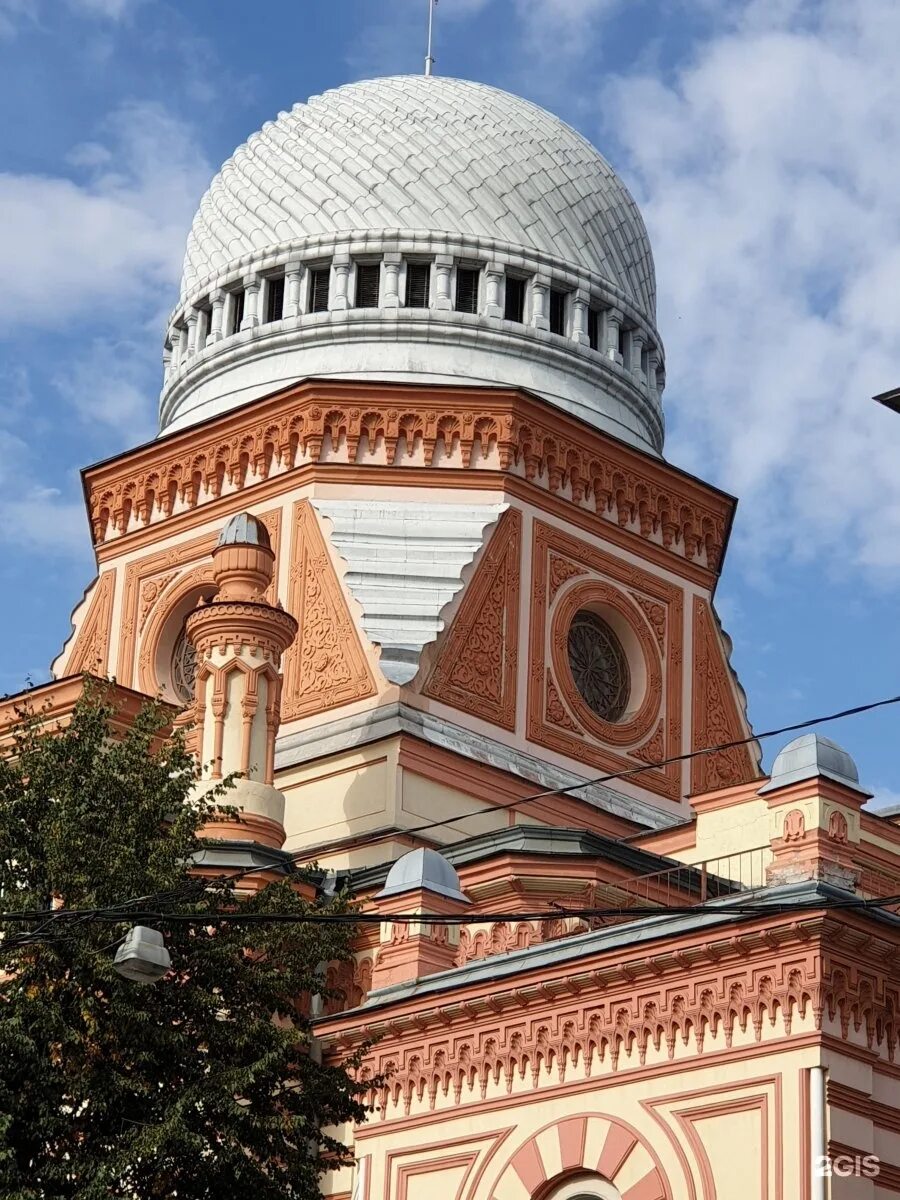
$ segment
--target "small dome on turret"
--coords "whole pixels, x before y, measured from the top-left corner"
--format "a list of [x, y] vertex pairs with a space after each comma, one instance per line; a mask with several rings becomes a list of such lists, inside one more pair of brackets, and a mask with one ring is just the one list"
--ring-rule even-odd
[[263, 523], [259, 519], [248, 513], [244, 512], [233, 516], [228, 522], [219, 536], [217, 546], [222, 547], [230, 545], [248, 545], [261, 546], [271, 550], [271, 543], [268, 531]]
[[854, 790], [861, 791], [857, 767], [853, 759], [843, 748], [833, 741], [817, 733], [807, 733], [793, 740], [781, 750], [774, 760], [770, 781], [760, 790], [761, 794], [804, 780], [819, 777], [825, 777]]
[[404, 855], [394, 863], [389, 872], [383, 889], [375, 898], [380, 899], [422, 889], [453, 899], [467, 902], [468, 898], [462, 892], [459, 878], [453, 866], [439, 853], [431, 849], [419, 848]]

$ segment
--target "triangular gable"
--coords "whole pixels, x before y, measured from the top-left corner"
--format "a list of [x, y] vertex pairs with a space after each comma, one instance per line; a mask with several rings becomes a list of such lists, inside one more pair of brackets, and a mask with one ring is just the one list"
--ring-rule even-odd
[[285, 655], [281, 715], [283, 721], [305, 717], [360, 700], [376, 693], [376, 685], [342, 586], [334, 567], [314, 510], [307, 500], [294, 504], [288, 608], [299, 624], [297, 638]]
[[86, 616], [79, 631], [66, 668], [67, 675], [87, 673], [103, 676], [107, 673], [115, 579], [115, 570], [109, 570], [100, 575]]
[[[735, 697], [732, 674], [712, 610], [705, 599], [694, 597], [693, 614], [692, 750], [743, 740], [748, 736], [749, 728], [745, 717], [740, 711]], [[750, 745], [732, 747], [714, 754], [702, 754], [691, 761], [691, 789], [694, 794], [709, 792], [751, 781], [761, 776]]]
[[519, 510], [510, 507], [497, 524], [482, 558], [467, 586], [458, 609], [442, 641], [435, 664], [423, 689], [424, 694], [443, 703], [511, 730], [515, 728], [519, 619], [520, 560], [522, 519]]

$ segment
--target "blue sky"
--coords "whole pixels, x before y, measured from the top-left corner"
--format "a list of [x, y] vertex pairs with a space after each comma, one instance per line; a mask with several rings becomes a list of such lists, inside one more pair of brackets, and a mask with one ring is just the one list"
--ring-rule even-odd
[[[900, 418], [871, 403], [870, 395], [900, 384], [900, 82], [893, 57], [900, 40], [900, 6], [890, 0], [439, 0], [435, 50], [438, 72], [485, 81], [523, 94], [558, 112], [594, 141], [623, 175], [644, 210], [657, 260], [660, 328], [667, 347], [667, 457], [742, 498], [718, 603], [758, 730], [900, 691]], [[94, 573], [78, 469], [153, 435], [164, 317], [176, 300], [181, 254], [193, 210], [216, 167], [256, 128], [296, 101], [354, 78], [421, 69], [427, 0], [270, 0], [264, 5], [225, 0], [0, 0], [0, 280], [0, 616], [7, 634], [0, 662], [0, 694], [41, 679], [69, 632], [69, 614]], [[899, 707], [845, 722], [829, 731], [857, 757], [863, 782], [885, 800], [900, 800]]]

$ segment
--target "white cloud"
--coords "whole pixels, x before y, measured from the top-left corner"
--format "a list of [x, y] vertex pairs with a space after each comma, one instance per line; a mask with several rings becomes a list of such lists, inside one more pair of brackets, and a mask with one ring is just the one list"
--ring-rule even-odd
[[114, 21], [119, 21], [130, 15], [145, 0], [67, 0], [71, 8], [86, 15], [103, 18]]
[[151, 439], [155, 432], [153, 393], [159, 386], [158, 348], [149, 336], [136, 342], [125, 339], [98, 338], [93, 340], [85, 352], [65, 365], [65, 370], [58, 373], [52, 382], [66, 403], [85, 423], [97, 422], [117, 430], [130, 445]]
[[[24, 22], [49, 25], [49, 20], [53, 15], [53, 5], [58, 4], [60, 0], [0, 0], [0, 37], [13, 38]], [[128, 18], [146, 0], [67, 0], [68, 8], [78, 15], [115, 22]]]
[[829, 554], [834, 561], [895, 570], [900, 566], [900, 418], [874, 406], [868, 397], [900, 383], [900, 80], [892, 58], [900, 36], [900, 6], [878, 0], [810, 5], [767, 1], [726, 11], [730, 24], [710, 39], [670, 86], [650, 77], [622, 77], [605, 88], [601, 102], [626, 151], [655, 249], [660, 288], [659, 324], [668, 349], [667, 403], [678, 433], [668, 444], [669, 457], [736, 491], [743, 499], [738, 541], [762, 563], [787, 552], [799, 557]]
[[595, 37], [599, 23], [621, 5], [621, 0], [514, 0], [516, 12], [521, 28], [522, 37], [533, 66], [535, 61], [597, 55], [598, 47]]
[[104, 142], [91, 142], [74, 149], [70, 158], [84, 173], [80, 181], [60, 176], [0, 174], [0, 224], [5, 283], [0, 292], [0, 327], [7, 333], [17, 325], [56, 327], [120, 310], [123, 305], [158, 306], [161, 294], [173, 298], [189, 220], [213, 170], [195, 144], [190, 128], [156, 104], [126, 104], [107, 121]]
[[874, 796], [866, 805], [867, 809], [877, 812], [887, 807], [896, 807], [900, 808], [900, 792], [886, 787], [876, 787]]
[[83, 558], [87, 542], [84, 506], [80, 499], [68, 499], [58, 489], [42, 486], [34, 477], [29, 448], [24, 441], [7, 430], [0, 428], [0, 544], [12, 545], [32, 552], [60, 554]]
[[24, 20], [34, 22], [37, 18], [37, 0], [0, 0], [0, 37], [7, 38], [13, 37]]

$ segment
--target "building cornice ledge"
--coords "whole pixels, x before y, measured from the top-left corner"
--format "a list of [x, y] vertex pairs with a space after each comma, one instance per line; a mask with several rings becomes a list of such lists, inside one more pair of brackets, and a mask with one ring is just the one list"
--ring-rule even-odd
[[405, 733], [428, 743], [534, 783], [541, 789], [579, 788], [579, 797], [595, 808], [654, 830], [667, 828], [682, 823], [683, 815], [666, 811], [638, 798], [631, 797], [600, 784], [585, 784], [584, 778], [484, 735], [475, 733], [432, 714], [424, 713], [400, 701], [376, 709], [331, 721], [326, 724], [282, 735], [276, 742], [275, 768], [276, 772], [323, 757]]

